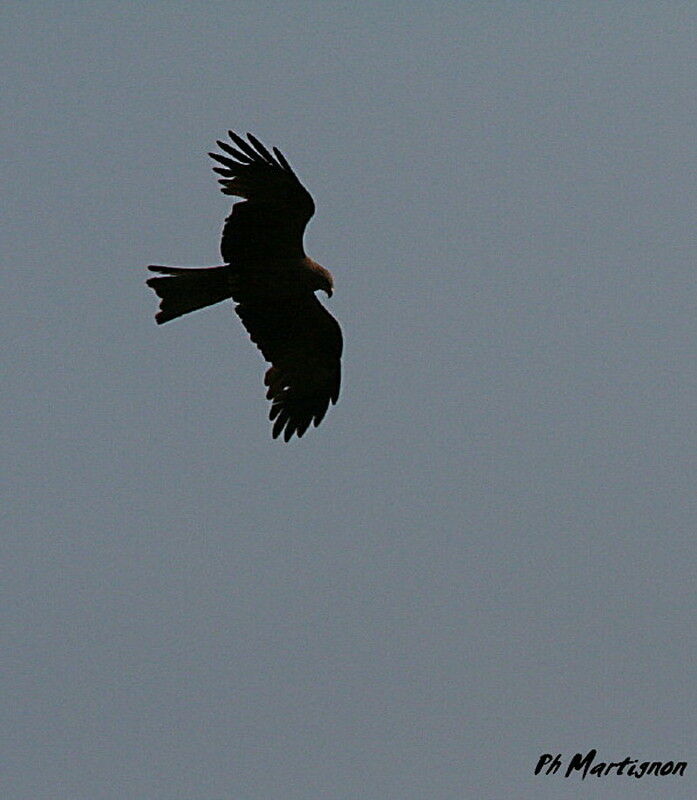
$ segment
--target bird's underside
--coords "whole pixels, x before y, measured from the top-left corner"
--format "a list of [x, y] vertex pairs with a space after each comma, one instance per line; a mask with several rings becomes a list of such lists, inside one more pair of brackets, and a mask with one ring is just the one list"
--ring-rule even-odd
[[341, 377], [342, 334], [339, 325], [314, 294], [319, 288], [331, 295], [333, 287], [331, 273], [305, 256], [302, 241], [304, 229], [315, 208], [311, 197], [298, 180], [283, 155], [274, 147], [272, 155], [254, 136], [247, 134], [249, 142], [229, 131], [234, 147], [219, 140], [218, 145], [227, 155], [209, 154], [223, 166], [214, 168], [221, 176], [222, 192], [246, 198], [235, 204], [223, 230], [221, 249], [225, 265], [197, 269], [151, 265], [148, 269], [159, 274], [146, 282], [161, 299], [157, 320], [159, 324], [226, 299], [232, 299], [237, 313], [251, 338], [271, 365], [265, 376], [266, 396], [272, 403], [269, 416], [274, 423], [272, 433], [288, 441], [294, 434], [301, 437], [312, 422], [316, 427], [325, 415], [330, 403], [337, 403]]

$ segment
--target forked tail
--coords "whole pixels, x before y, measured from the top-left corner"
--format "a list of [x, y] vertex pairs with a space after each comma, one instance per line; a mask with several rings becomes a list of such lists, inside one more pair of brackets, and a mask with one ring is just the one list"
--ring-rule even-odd
[[207, 268], [186, 268], [150, 265], [148, 269], [161, 275], [149, 279], [146, 284], [152, 288], [161, 300], [160, 309], [156, 316], [157, 323], [161, 324], [193, 311], [222, 301], [231, 297], [230, 278], [231, 267], [227, 265]]

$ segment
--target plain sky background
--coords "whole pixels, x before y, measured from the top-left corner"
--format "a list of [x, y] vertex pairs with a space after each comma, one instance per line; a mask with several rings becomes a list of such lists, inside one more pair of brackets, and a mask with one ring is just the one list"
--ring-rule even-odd
[[[2, 10], [4, 214], [2, 292], [5, 500], [2, 545], [4, 644], [1, 795], [8, 800], [458, 800], [462, 798], [691, 798], [697, 796], [695, 740], [695, 343], [697, 7], [694, 3], [104, 2], [6, 2]], [[228, 303], [157, 328], [155, 296], [145, 287], [146, 264], [217, 265], [220, 230], [230, 202], [220, 194], [206, 153], [230, 126], [282, 149], [318, 204], [306, 238], [307, 252], [334, 273], [337, 291], [328, 306], [341, 322], [346, 340], [343, 395], [320, 427], [288, 445], [271, 440], [262, 381], [264, 366]], [[588, 779], [532, 776], [539, 754], [592, 749], [606, 760], [689, 760], [686, 778]]]

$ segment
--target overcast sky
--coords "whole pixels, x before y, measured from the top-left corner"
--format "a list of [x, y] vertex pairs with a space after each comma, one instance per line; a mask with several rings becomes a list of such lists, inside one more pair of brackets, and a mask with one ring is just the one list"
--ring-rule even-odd
[[[7, 800], [458, 800], [465, 798], [691, 798], [697, 796], [695, 741], [695, 344], [697, 5], [677, 2], [558, 3], [50, 2], [5, 3], [2, 13], [4, 215], [2, 293], [5, 501], [2, 547], [5, 678], [1, 792]], [[220, 230], [230, 201], [219, 193], [206, 153], [230, 126], [280, 148], [317, 201], [306, 238], [307, 253], [333, 272], [337, 290], [328, 305], [345, 332], [344, 384], [339, 404], [299, 442], [272, 442], [262, 379], [265, 365], [227, 303], [158, 327], [146, 264], [217, 265]], [[689, 760], [685, 778], [533, 776], [539, 754], [585, 752], [592, 747], [602, 760]]]

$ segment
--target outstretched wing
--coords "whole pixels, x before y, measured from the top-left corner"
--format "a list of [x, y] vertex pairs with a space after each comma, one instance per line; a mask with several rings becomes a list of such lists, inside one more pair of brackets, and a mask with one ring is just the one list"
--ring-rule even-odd
[[274, 420], [273, 439], [282, 434], [286, 442], [295, 434], [301, 438], [312, 421], [317, 427], [326, 413], [329, 403], [337, 403], [340, 389], [341, 373], [340, 361], [343, 343], [341, 330], [336, 320], [321, 304], [313, 293], [299, 293], [293, 298], [286, 297], [278, 304], [268, 297], [256, 299], [253, 295], [233, 291], [233, 299], [242, 301], [236, 306], [236, 311], [252, 339], [272, 366], [266, 373], [267, 398], [272, 401], [269, 419]]
[[226, 155], [208, 154], [221, 165], [213, 170], [224, 177], [219, 180], [223, 193], [246, 199], [234, 205], [232, 213], [226, 220], [221, 243], [221, 252], [225, 263], [241, 263], [263, 259], [287, 259], [304, 257], [303, 234], [307, 223], [314, 213], [314, 203], [311, 196], [299, 181], [282, 153], [275, 146], [272, 153], [251, 134], [247, 134], [249, 142], [229, 130], [230, 138], [236, 147], [222, 141], [216, 143]]

